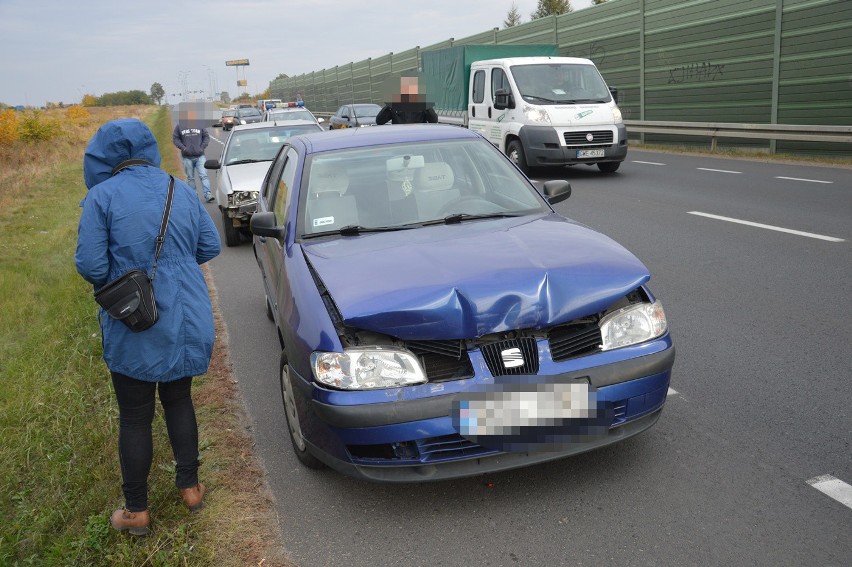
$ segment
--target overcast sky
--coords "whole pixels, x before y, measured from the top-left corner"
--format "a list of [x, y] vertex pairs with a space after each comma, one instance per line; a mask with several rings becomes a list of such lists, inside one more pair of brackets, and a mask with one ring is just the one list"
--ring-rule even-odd
[[[168, 94], [181, 92], [181, 75], [187, 73], [188, 90], [208, 92], [213, 88], [236, 95], [237, 68], [225, 66], [225, 60], [250, 59], [245, 69], [249, 94], [260, 93], [281, 73], [294, 75], [438, 43], [451, 37], [459, 39], [502, 26], [513, 0], [308, 0], [301, 2], [267, 0], [227, 1], [148, 0], [141, 2], [105, 2], [101, 0], [0, 0], [0, 103], [42, 106], [47, 102], [79, 103], [83, 95], [139, 89], [148, 93], [153, 82], [161, 83]], [[538, 0], [514, 0], [525, 23], [536, 7]], [[574, 11], [587, 8], [592, 0], [570, 0]], [[169, 102], [178, 102], [177, 96], [168, 96]]]

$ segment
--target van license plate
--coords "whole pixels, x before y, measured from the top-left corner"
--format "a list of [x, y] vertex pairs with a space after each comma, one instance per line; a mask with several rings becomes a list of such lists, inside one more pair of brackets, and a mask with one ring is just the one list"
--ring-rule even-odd
[[604, 157], [605, 154], [603, 149], [591, 149], [589, 150], [578, 150], [576, 158], [580, 159], [585, 158], [589, 158]]

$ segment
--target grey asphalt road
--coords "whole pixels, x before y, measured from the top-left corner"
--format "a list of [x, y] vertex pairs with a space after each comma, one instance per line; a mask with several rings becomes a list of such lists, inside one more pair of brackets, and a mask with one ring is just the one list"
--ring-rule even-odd
[[[536, 172], [536, 180], [568, 178], [574, 195], [556, 209], [614, 238], [636, 254], [652, 270], [651, 288], [665, 305], [678, 352], [669, 399], [659, 424], [636, 438], [594, 452], [535, 467], [455, 481], [415, 485], [378, 485], [301, 467], [291, 450], [277, 384], [278, 344], [272, 323], [266, 317], [262, 285], [250, 244], [225, 249], [210, 265], [228, 330], [233, 365], [277, 507], [287, 552], [299, 566], [456, 565], [852, 565], [852, 509], [815, 489], [806, 481], [826, 474], [852, 485], [852, 307], [852, 170], [632, 150], [617, 175], [605, 176], [585, 167]], [[841, 239], [837, 242], [689, 213], [700, 213]], [[219, 225], [219, 212], [207, 205]]]

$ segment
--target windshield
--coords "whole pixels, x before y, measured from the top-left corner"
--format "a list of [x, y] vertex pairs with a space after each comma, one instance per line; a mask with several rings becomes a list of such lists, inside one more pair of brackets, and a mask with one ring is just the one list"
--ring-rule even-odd
[[375, 117], [381, 109], [380, 105], [376, 105], [370, 104], [366, 105], [356, 104], [353, 108], [356, 117]]
[[597, 103], [610, 102], [611, 96], [607, 86], [595, 66], [582, 64], [537, 64], [533, 65], [516, 65], [511, 68], [518, 88], [523, 99], [534, 104]]
[[548, 212], [549, 208], [531, 185], [493, 145], [482, 139], [473, 140], [425, 142], [323, 152], [314, 156], [305, 166], [299, 205], [300, 233], [303, 237], [325, 233], [338, 235], [343, 227], [360, 227], [358, 231], [346, 230], [348, 235], [380, 228], [415, 228], [450, 217], [447, 222], [474, 222], [474, 216], [496, 217]]
[[313, 132], [322, 131], [321, 127], [314, 125], [293, 125], [271, 128], [240, 130], [235, 129], [229, 138], [222, 162], [225, 166], [241, 163], [250, 163], [258, 161], [270, 161], [274, 159], [283, 143], [292, 136]]
[[249, 116], [260, 116], [260, 111], [256, 108], [242, 108], [237, 111], [240, 117]]

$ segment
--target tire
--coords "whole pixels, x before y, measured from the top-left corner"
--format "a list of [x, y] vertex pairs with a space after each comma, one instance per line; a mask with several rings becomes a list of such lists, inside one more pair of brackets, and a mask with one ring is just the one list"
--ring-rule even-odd
[[518, 140], [512, 140], [507, 147], [506, 153], [509, 158], [525, 175], [529, 176], [531, 169], [527, 163], [524, 151], [521, 142]]
[[222, 220], [225, 236], [226, 246], [231, 247], [238, 246], [241, 242], [241, 237], [239, 229], [234, 226], [232, 219], [230, 219], [225, 211], [222, 211]]
[[300, 463], [308, 468], [316, 470], [326, 468], [325, 464], [309, 452], [301, 432], [301, 429], [289, 372], [289, 366], [286, 354], [283, 350], [281, 354], [279, 377], [283, 404], [289, 433], [294, 452]]
[[616, 172], [619, 168], [622, 162], [598, 162], [597, 166], [601, 172], [606, 173], [612, 173]]

